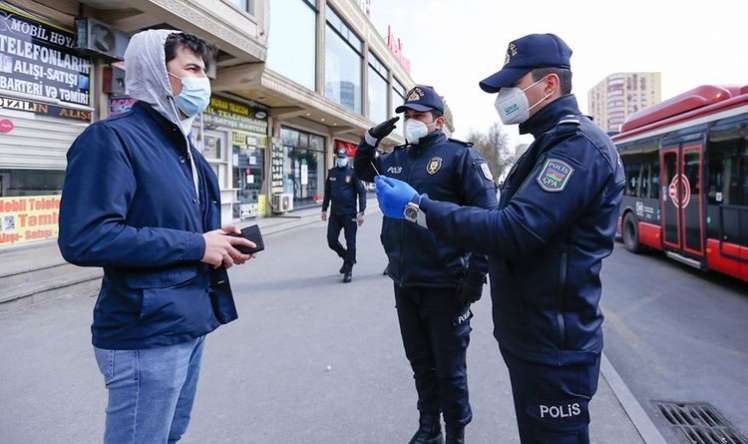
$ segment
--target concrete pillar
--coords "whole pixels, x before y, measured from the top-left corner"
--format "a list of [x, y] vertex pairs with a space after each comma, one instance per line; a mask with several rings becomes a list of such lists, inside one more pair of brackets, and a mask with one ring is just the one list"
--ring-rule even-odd
[[361, 114], [371, 120], [369, 113], [369, 103], [368, 91], [369, 71], [368, 66], [369, 54], [369, 45], [368, 41], [364, 40], [363, 48], [362, 61], [362, 112]]
[[315, 66], [316, 92], [324, 96], [325, 88], [325, 46], [326, 24], [326, 0], [317, 0], [317, 6], [318, 12], [317, 16], [316, 37], [316, 62]]

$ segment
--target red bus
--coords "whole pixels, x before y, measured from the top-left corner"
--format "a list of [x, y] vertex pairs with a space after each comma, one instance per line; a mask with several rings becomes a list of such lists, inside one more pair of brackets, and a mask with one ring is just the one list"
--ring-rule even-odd
[[748, 85], [741, 87], [702, 86], [631, 115], [622, 126], [622, 132], [612, 138], [618, 148], [626, 173], [627, 181], [622, 204], [618, 232], [627, 250], [637, 253], [645, 249], [662, 250], [668, 257], [701, 270], [713, 270], [748, 282]]

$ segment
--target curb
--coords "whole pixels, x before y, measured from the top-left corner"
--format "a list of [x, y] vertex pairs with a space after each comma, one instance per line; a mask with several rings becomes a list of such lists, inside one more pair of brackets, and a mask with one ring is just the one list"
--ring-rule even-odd
[[603, 352], [601, 359], [601, 373], [641, 437], [646, 444], [667, 444], [667, 443], [641, 405], [636, 399], [627, 385]]

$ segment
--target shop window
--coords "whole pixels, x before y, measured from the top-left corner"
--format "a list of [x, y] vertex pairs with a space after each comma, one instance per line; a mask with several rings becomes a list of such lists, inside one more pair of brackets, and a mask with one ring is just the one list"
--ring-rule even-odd
[[335, 13], [332, 8], [328, 8], [325, 44], [325, 96], [351, 111], [362, 114], [361, 100], [362, 88], [362, 58], [361, 51], [362, 45], [361, 41], [353, 32]]
[[379, 72], [371, 66], [369, 68], [368, 86], [369, 110], [369, 120], [376, 122], [381, 122], [387, 119], [388, 111], [388, 84], [385, 77], [382, 77]]
[[228, 0], [228, 2], [234, 5], [238, 8], [252, 15], [256, 14], [255, 13], [255, 0]]
[[325, 141], [324, 137], [308, 133], [295, 129], [283, 127], [280, 132], [284, 151], [284, 192], [294, 194], [294, 208], [302, 208], [316, 205], [321, 202], [324, 190], [325, 170]]
[[308, 2], [301, 0], [270, 0], [270, 23], [268, 39], [268, 48], [267, 63], [270, 68], [291, 80], [313, 91], [315, 90], [316, 44], [316, 11]]
[[32, 196], [45, 195], [57, 195], [61, 193], [64, 177], [64, 171], [58, 170], [22, 170], [14, 169], [12, 170], [0, 170], [0, 197]]

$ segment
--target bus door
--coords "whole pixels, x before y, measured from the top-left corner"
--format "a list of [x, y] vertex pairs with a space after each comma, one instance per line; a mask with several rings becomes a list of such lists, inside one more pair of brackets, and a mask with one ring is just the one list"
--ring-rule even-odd
[[670, 249], [702, 258], [704, 254], [703, 197], [703, 144], [680, 144], [663, 147], [661, 151], [661, 204], [664, 244]]

